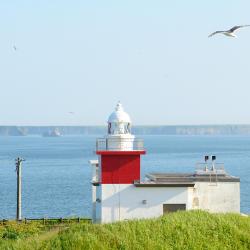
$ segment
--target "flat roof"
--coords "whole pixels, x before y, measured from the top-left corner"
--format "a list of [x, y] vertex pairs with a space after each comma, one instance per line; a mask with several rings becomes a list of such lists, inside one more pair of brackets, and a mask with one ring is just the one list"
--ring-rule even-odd
[[181, 183], [175, 182], [170, 183], [162, 182], [154, 182], [147, 181], [143, 182], [136, 182], [133, 184], [137, 187], [194, 187], [195, 183], [194, 182], [184, 183], [186, 182]]
[[225, 172], [215, 172], [209, 171], [207, 172], [203, 171], [205, 172], [191, 173], [151, 173], [146, 175], [147, 178], [156, 183], [182, 183], [209, 182], [240, 182], [240, 178], [238, 177], [233, 176], [229, 175]]
[[202, 171], [204, 172], [188, 173], [154, 173], [146, 174], [146, 177], [149, 179], [145, 181], [137, 181], [133, 184], [137, 187], [194, 187], [195, 183], [198, 182], [209, 182], [213, 183], [220, 182], [240, 182], [240, 178], [228, 175], [227, 173], [223, 171], [224, 172], [218, 171], [219, 172], [211, 171], [207, 171], [209, 172]]

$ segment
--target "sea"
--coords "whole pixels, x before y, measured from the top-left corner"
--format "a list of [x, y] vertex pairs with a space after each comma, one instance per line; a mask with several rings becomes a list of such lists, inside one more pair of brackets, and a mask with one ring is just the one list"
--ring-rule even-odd
[[[88, 161], [91, 159], [97, 159], [95, 152], [95, 142], [99, 135], [85, 135], [83, 136], [72, 136], [50, 137], [33, 136], [13, 137], [0, 137], [0, 219], [14, 219], [16, 215], [16, 175], [15, 158], [20, 157], [25, 159], [22, 165], [22, 214], [23, 218], [37, 218], [78, 217], [91, 217], [91, 179], [92, 171]], [[138, 138], [143, 138], [146, 151], [146, 155], [142, 156], [141, 167], [141, 178], [143, 179], [146, 173], [159, 172], [193, 172], [197, 163], [203, 161], [205, 155], [216, 155], [218, 162], [225, 164], [226, 171], [231, 175], [240, 177], [241, 181], [241, 212], [250, 214], [250, 136], [203, 136], [197, 135], [193, 136], [187, 135], [137, 135]]]

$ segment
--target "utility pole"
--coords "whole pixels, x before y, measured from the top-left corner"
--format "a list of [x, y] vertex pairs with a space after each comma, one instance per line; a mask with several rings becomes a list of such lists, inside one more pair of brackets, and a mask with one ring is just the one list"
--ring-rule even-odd
[[21, 197], [21, 173], [22, 161], [24, 161], [25, 160], [18, 157], [16, 160], [16, 164], [17, 180], [17, 204], [16, 219], [17, 221], [21, 221], [22, 220], [21, 213], [22, 204]]

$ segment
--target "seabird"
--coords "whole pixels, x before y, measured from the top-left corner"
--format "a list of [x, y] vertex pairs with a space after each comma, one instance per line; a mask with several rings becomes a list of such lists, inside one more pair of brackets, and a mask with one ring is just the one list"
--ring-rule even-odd
[[238, 37], [235, 35], [235, 31], [241, 28], [250, 26], [250, 25], [238, 25], [240, 26], [235, 26], [228, 30], [224, 31], [218, 31], [214, 32], [207, 37], [211, 37], [217, 34], [223, 34], [230, 37]]

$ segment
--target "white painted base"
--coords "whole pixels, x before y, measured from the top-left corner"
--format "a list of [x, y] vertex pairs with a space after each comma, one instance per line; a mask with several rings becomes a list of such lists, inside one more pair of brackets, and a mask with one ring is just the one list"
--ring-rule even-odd
[[162, 204], [179, 204], [183, 203], [188, 204], [188, 188], [182, 187], [164, 188], [166, 187], [156, 187], [152, 188], [148, 187], [142, 188], [143, 187], [138, 188], [131, 184], [103, 184], [97, 188], [101, 189], [102, 196], [101, 203], [101, 214], [96, 217], [101, 217], [101, 223], [105, 223], [124, 220], [133, 219], [150, 218], [157, 217], [163, 215], [163, 208]]
[[220, 182], [216, 183], [204, 182], [197, 182], [194, 187], [136, 187], [132, 184], [105, 184], [95, 187], [93, 185], [93, 193], [96, 187], [96, 197], [98, 201], [93, 208], [95, 222], [100, 223], [108, 223], [118, 221], [133, 219], [151, 218], [163, 215], [163, 204], [186, 204], [186, 209], [201, 209], [213, 212], [240, 212], [240, 186], [238, 182]]

